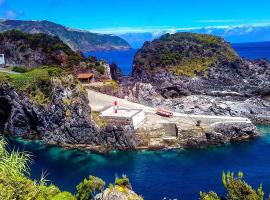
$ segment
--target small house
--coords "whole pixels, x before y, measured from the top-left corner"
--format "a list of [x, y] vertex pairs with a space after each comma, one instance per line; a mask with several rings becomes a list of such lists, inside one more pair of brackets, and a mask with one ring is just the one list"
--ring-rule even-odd
[[94, 74], [90, 73], [82, 73], [77, 75], [77, 79], [82, 83], [89, 83], [94, 80]]

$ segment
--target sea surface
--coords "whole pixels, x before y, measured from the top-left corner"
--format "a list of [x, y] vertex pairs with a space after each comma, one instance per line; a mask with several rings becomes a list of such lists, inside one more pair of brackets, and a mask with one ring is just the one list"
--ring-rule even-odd
[[[88, 52], [84, 54], [87, 56], [95, 56], [100, 59], [106, 60], [110, 63], [115, 62], [121, 69], [125, 75], [129, 75], [131, 73], [132, 69], [132, 65], [133, 59], [136, 53], [137, 49], [130, 49], [132, 50], [122, 51], [116, 51], [94, 52]], [[240, 56], [251, 60], [262, 59], [266, 59], [270, 60], [270, 42], [261, 42], [259, 43], [246, 43], [232, 44], [233, 47], [239, 55]]]
[[146, 200], [160, 200], [165, 197], [183, 200], [194, 200], [198, 199], [200, 191], [208, 191], [213, 190], [224, 195], [224, 190], [222, 186], [221, 179], [222, 172], [230, 170], [235, 172], [242, 171], [245, 173], [245, 178], [252, 186], [257, 187], [262, 183], [267, 194], [270, 193], [270, 126], [258, 126], [259, 130], [265, 134], [264, 137], [245, 143], [236, 143], [229, 145], [201, 149], [185, 150], [147, 151], [131, 152], [123, 152], [115, 151], [105, 155], [76, 150], [66, 150], [56, 147], [47, 147], [39, 142], [27, 142], [19, 139], [9, 141], [10, 147], [30, 152], [33, 156], [34, 163], [30, 165], [32, 178], [39, 179], [42, 172], [46, 172], [47, 178], [62, 189], [74, 192], [77, 184], [84, 178], [91, 174], [100, 177], [105, 180], [107, 184], [113, 181], [115, 176], [120, 176], [125, 173], [130, 179], [133, 188], [137, 193], [142, 195]]

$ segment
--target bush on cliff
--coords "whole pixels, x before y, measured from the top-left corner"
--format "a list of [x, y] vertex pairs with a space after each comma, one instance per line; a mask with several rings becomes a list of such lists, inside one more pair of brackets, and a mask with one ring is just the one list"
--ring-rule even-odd
[[130, 183], [129, 179], [126, 175], [122, 175], [122, 177], [121, 178], [117, 177], [115, 179], [115, 185], [116, 185], [129, 188], [130, 189], [132, 189], [132, 187]]
[[[102, 192], [98, 195], [103, 195], [103, 191], [105, 184], [103, 180], [97, 177], [93, 176], [89, 176], [89, 178], [84, 180], [76, 186], [77, 192], [76, 196], [70, 193], [71, 192], [62, 191], [56, 186], [52, 184], [42, 176], [39, 181], [33, 180], [30, 179], [30, 170], [27, 164], [31, 163], [31, 156], [25, 152], [19, 152], [14, 150], [10, 151], [7, 151], [7, 144], [3, 137], [0, 137], [0, 199], [8, 200], [12, 200], [16, 199], [21, 200], [93, 200], [97, 193]], [[134, 192], [129, 189], [127, 194], [124, 192], [120, 192], [125, 196], [129, 196], [133, 197], [128, 199], [140, 200], [144, 199], [140, 197]], [[122, 177], [120, 182], [124, 188], [129, 182], [127, 177]], [[110, 200], [111, 198], [105, 199], [103, 200]], [[109, 187], [106, 191], [110, 191]]]
[[9, 84], [18, 92], [20, 92], [28, 96], [34, 103], [38, 103], [39, 104], [44, 105], [49, 102], [50, 98], [52, 94], [51, 85], [51, 78], [54, 77], [59, 77], [65, 74], [65, 71], [58, 67], [50, 67], [44, 66], [42, 67], [36, 68], [24, 73], [18, 74], [16, 74], [0, 73], [0, 83], [1, 85], [5, 84]]
[[95, 195], [98, 193], [103, 191], [105, 184], [105, 182], [101, 179], [94, 176], [89, 176], [89, 179], [84, 179], [80, 184], [76, 186], [77, 192], [77, 193], [76, 197], [80, 200], [85, 200], [94, 199]]
[[[71, 66], [78, 65], [83, 58], [83, 56], [79, 53], [74, 51], [57, 37], [42, 33], [37, 33], [31, 34], [22, 32], [18, 30], [11, 30], [0, 33], [0, 40], [1, 48], [5, 51], [3, 52], [6, 56], [7, 63], [18, 63], [19, 65], [23, 65], [31, 67], [35, 67], [41, 64], [50, 65]], [[36, 59], [36, 56], [39, 56], [39, 59]]]
[[[264, 194], [263, 189], [261, 184], [257, 190], [254, 189], [243, 180], [243, 173], [239, 172], [237, 177], [234, 176], [234, 173], [230, 172], [226, 173], [228, 174], [223, 173], [222, 178], [223, 185], [227, 192], [227, 195], [225, 199], [229, 200], [263, 200], [264, 198]], [[215, 193], [212, 191], [208, 193], [200, 193], [200, 200], [218, 200], [223, 199], [225, 198], [220, 197]]]
[[75, 198], [72, 194], [68, 192], [64, 192], [60, 191], [57, 187], [51, 184], [48, 185], [43, 177], [40, 181], [34, 181], [29, 178], [30, 171], [29, 170], [28, 164], [31, 160], [31, 157], [27, 154], [23, 152], [14, 151], [14, 150], [10, 152], [6, 150], [6, 143], [4, 139], [0, 137], [0, 199], [11, 200], [16, 199], [23, 200], [27, 200], [31, 199], [36, 200], [41, 200], [45, 199], [50, 200], [62, 199], [69, 200], [75, 200]]
[[194, 77], [200, 74], [207, 76], [208, 69], [216, 63], [223, 61], [233, 63], [238, 57], [238, 56], [231, 46], [222, 39], [222, 38], [206, 34], [186, 33], [177, 33], [175, 34], [166, 34], [157, 39], [156, 39], [151, 42], [146, 42], [140, 50], [136, 54], [134, 61], [133, 75], [145, 71], [149, 73], [158, 73], [166, 69], [177, 75], [182, 75], [190, 77]]
[[23, 66], [14, 66], [12, 69], [12, 71], [20, 73], [24, 73], [29, 71], [29, 69]]

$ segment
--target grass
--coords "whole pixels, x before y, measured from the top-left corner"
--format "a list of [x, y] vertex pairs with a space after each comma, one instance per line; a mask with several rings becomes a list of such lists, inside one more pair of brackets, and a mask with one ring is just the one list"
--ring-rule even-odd
[[51, 184], [47, 186], [44, 176], [41, 176], [41, 180], [37, 181], [29, 179], [30, 171], [28, 165], [31, 161], [31, 156], [25, 152], [20, 152], [13, 150], [7, 152], [7, 144], [5, 140], [0, 136], [0, 199], [10, 200], [17, 199], [27, 200], [34, 199], [38, 200], [45, 199], [49, 200], [58, 199], [75, 200], [75, 197], [71, 193], [67, 192], [62, 192], [55, 186]]
[[100, 117], [99, 112], [95, 111], [92, 111], [92, 115], [93, 119], [99, 127], [103, 128], [106, 127], [107, 123], [108, 122], [104, 119]]
[[207, 72], [210, 67], [214, 66], [214, 64], [224, 60], [228, 62], [234, 62], [238, 57], [237, 53], [233, 49], [229, 44], [225, 42], [222, 38], [205, 34], [185, 33], [178, 33], [174, 34], [166, 34], [155, 40], [149, 45], [145, 45], [144, 48], [139, 51], [140, 53], [139, 61], [138, 65], [144, 66], [144, 69], [148, 72], [152, 72], [157, 73], [161, 72], [166, 68], [168, 69], [176, 75], [182, 76], [195, 77], [199, 75], [207, 76]]
[[55, 67], [48, 67], [44, 66], [44, 67], [37, 68], [24, 73], [18, 74], [16, 74], [0, 73], [0, 84], [2, 85], [7, 83], [11, 85], [17, 92], [20, 92], [26, 94], [32, 101], [41, 105], [44, 105], [50, 101], [51, 93], [51, 78], [55, 76], [60, 76], [63, 72], [64, 71], [60, 69]]

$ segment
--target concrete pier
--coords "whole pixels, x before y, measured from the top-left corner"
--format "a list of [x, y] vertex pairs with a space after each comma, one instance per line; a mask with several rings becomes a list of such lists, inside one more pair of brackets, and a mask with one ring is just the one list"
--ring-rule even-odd
[[[119, 105], [124, 107], [143, 110], [145, 114], [145, 121], [139, 125], [136, 130], [136, 133], [142, 142], [141, 146], [147, 148], [159, 148], [170, 147], [174, 148], [184, 146], [189, 140], [207, 141], [207, 135], [217, 138], [223, 142], [227, 140], [226, 138], [219, 138], [221, 136], [216, 131], [217, 127], [223, 126], [227, 129], [230, 127], [235, 127], [235, 130], [248, 129], [257, 129], [248, 118], [241, 117], [223, 116], [195, 115], [191, 115], [174, 112], [172, 117], [163, 117], [156, 114], [156, 108], [152, 108], [147, 106], [111, 96], [87, 89], [90, 105], [92, 110], [100, 112], [104, 107], [112, 105], [114, 101], [117, 101]], [[246, 133], [241, 133], [240, 137], [253, 137], [244, 134]], [[198, 121], [200, 121], [199, 125], [198, 127]], [[238, 135], [232, 137], [237, 137]]]

